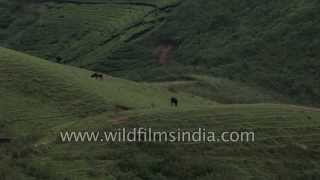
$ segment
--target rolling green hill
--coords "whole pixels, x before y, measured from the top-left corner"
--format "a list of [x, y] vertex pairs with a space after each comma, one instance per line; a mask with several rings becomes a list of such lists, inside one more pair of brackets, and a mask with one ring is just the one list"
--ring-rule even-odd
[[149, 32], [162, 22], [170, 8], [176, 6], [178, 2], [177, 0], [169, 0], [159, 1], [155, 0], [149, 1], [120, 1], [102, 0], [98, 1], [72, 0], [46, 1], [12, 1], [0, 0], [0, 8], [2, 13], [0, 19], [0, 38], [3, 45], [24, 51], [53, 61], [57, 61], [61, 63], [67, 63], [87, 67], [98, 62], [103, 62], [117, 49], [123, 44], [127, 43], [136, 39], [141, 34]]
[[[0, 180], [185, 180], [280, 180], [312, 180], [320, 178], [320, 109], [292, 104], [320, 105], [319, 20], [320, 3], [316, 0], [261, 0], [109, 0], [0, 0]], [[98, 131], [124, 128], [140, 127], [164, 130], [192, 130], [202, 128], [220, 133], [224, 131], [255, 131], [255, 142], [247, 143], [102, 143], [62, 143], [59, 139], [59, 131]], [[179, 108], [170, 107], [170, 97], [178, 97]], [[101, 80], [90, 77], [94, 71], [104, 73]], [[2, 143], [3, 137], [12, 140], [7, 143]]]
[[[70, 117], [70, 121], [104, 112], [112, 112], [123, 109], [137, 109], [156, 108], [169, 106], [169, 97], [176, 96], [184, 102], [181, 106], [199, 106], [207, 104], [212, 102], [197, 97], [181, 93], [173, 93], [164, 88], [160, 88], [152, 85], [138, 83], [120, 79], [105, 75], [104, 80], [96, 80], [90, 77], [92, 72], [76, 68], [53, 63], [8, 49], [0, 48], [0, 81], [1, 85], [0, 90], [1, 102], [0, 100], [1, 127], [13, 127], [21, 133], [26, 129], [35, 126], [40, 128], [49, 124], [55, 125], [61, 123], [61, 120], [67, 120], [63, 117]], [[20, 128], [14, 126], [16, 121], [23, 124]], [[45, 121], [38, 121], [42, 119]]]
[[293, 100], [301, 103], [318, 104], [320, 91], [319, 83], [320, 77], [319, 71], [320, 67], [319, 60], [319, 35], [315, 33], [319, 30], [319, 12], [320, 5], [318, 1], [268, 1], [234, 0], [226, 2], [222, 0], [209, 1], [205, 0], [198, 1], [186, 1], [174, 11], [167, 21], [158, 31], [151, 35], [144, 41], [148, 45], [144, 47], [157, 47], [163, 44], [172, 44], [176, 47], [171, 55], [178, 66], [191, 66], [195, 73], [201, 73], [206, 72], [212, 75], [254, 84], [287, 95]]
[[[262, 104], [222, 105], [190, 94], [172, 91], [162, 84], [138, 83], [105, 75], [103, 81], [90, 78], [92, 72], [74, 67], [53, 63], [9, 49], [1, 48], [0, 53], [0, 136], [13, 138], [11, 143], [0, 144], [0, 179], [7, 180], [62, 180], [103, 180], [125, 179], [177, 180], [182, 178], [187, 180], [228, 179], [302, 179], [316, 179], [320, 176], [319, 168], [320, 148], [319, 143], [320, 109], [281, 104]], [[217, 132], [228, 131], [255, 131], [255, 142], [247, 143], [163, 143], [110, 143], [61, 143], [58, 138], [59, 131], [67, 130], [92, 131], [139, 127], [167, 130], [181, 129], [188, 130], [203, 128]], [[218, 91], [229, 91], [235, 86], [232, 82], [194, 75], [194, 80], [205, 83], [211, 88], [216, 86]], [[171, 108], [167, 100], [172, 96], [178, 97], [181, 104], [178, 108]], [[241, 87], [244, 94], [254, 93], [256, 89]], [[235, 94], [230, 100], [235, 101], [239, 100]], [[210, 95], [205, 98], [220, 99]], [[271, 94], [261, 94], [263, 98]], [[220, 94], [222, 100], [226, 95]]]
[[195, 1], [161, 0], [145, 1], [141, 0], [121, 1], [101, 0], [97, 1], [77, 0], [50, 0], [38, 1], [34, 0], [16, 1], [0, 0], [0, 7], [1, 12], [0, 21], [0, 45], [15, 49], [50, 60], [105, 72], [113, 75], [136, 80], [173, 80], [182, 79], [185, 74], [207, 74], [251, 84], [285, 95], [297, 103], [317, 105], [319, 101], [319, 59], [319, 21], [318, 13], [320, 5], [316, 0], [304, 1], [296, 0], [270, 1], [232, 0], [227, 3], [221, 0], [210, 1], [206, 0]]

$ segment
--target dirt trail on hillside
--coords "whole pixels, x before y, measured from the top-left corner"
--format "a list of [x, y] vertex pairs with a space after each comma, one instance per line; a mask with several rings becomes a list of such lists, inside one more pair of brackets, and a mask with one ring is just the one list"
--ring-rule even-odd
[[150, 83], [152, 84], [164, 86], [179, 85], [191, 85], [197, 82], [198, 81], [191, 80], [187, 81], [189, 80], [182, 81], [184, 80], [180, 81], [166, 81], [162, 82]]
[[301, 106], [291, 105], [292, 108], [301, 110], [312, 111], [320, 112], [320, 109], [315, 107], [309, 107]]
[[111, 120], [112, 123], [115, 124], [122, 124], [128, 122], [129, 118], [128, 116], [118, 116], [120, 117], [116, 117]]

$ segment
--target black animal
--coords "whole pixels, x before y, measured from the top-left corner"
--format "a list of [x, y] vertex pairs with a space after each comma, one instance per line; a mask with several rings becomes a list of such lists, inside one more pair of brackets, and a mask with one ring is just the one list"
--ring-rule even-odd
[[99, 79], [102, 80], [103, 79], [103, 75], [101, 74], [95, 73], [91, 75], [91, 78]]
[[171, 106], [177, 107], [178, 105], [178, 99], [174, 97], [171, 97]]
[[0, 144], [9, 143], [11, 142], [11, 139], [9, 138], [1, 138], [0, 136]]
[[56, 62], [59, 63], [63, 62], [62, 61], [62, 58], [59, 56], [56, 57]]

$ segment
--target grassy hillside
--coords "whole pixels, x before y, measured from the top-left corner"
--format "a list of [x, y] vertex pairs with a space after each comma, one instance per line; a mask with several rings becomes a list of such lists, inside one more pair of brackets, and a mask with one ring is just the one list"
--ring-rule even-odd
[[[201, 180], [214, 179], [260, 179], [264, 180], [275, 179], [293, 180], [304, 179], [316, 179], [320, 176], [319, 171], [319, 125], [320, 111], [315, 109], [284, 105], [258, 104], [254, 105], [222, 105], [204, 108], [183, 108], [173, 109], [163, 108], [151, 110], [124, 112], [116, 115], [102, 114], [83, 119], [79, 123], [67, 124], [53, 128], [51, 134], [37, 134], [28, 139], [22, 139], [23, 143], [19, 141], [3, 148], [7, 154], [1, 154], [1, 163], [0, 178], [5, 179], [57, 179], [80, 180], [88, 179], [97, 180], [108, 179], [113, 180], [140, 179], [163, 180], [168, 179], [172, 180], [184, 178], [188, 180], [197, 179]], [[133, 143], [129, 144], [97, 144], [93, 143], [61, 144], [55, 142], [56, 134], [60, 128], [69, 129], [88, 130], [121, 128], [124, 127], [150, 127], [155, 129], [180, 128], [184, 129], [205, 128], [218, 132], [232, 130], [251, 130], [256, 132], [256, 143], [221, 143], [205, 144], [201, 143], [187, 144], [182, 143], [158, 144]]]
[[[224, 105], [215, 103], [196, 96], [178, 92], [174, 92], [166, 87], [160, 87], [156, 84], [138, 83], [105, 75], [103, 81], [90, 78], [92, 72], [77, 68], [53, 63], [9, 49], [0, 48], [0, 123], [1, 137], [12, 137], [12, 142], [4, 144], [0, 142], [0, 179], [7, 180], [40, 180], [44, 179], [53, 180], [98, 180], [106, 179], [110, 180], [143, 179], [160, 180], [177, 180], [182, 178], [187, 180], [228, 179], [282, 179], [286, 180], [315, 179], [320, 177], [319, 167], [320, 149], [319, 143], [320, 109], [280, 104]], [[59, 143], [58, 135], [61, 130], [110, 130], [125, 127], [130, 128], [137, 127], [152, 128], [156, 130], [173, 130], [179, 128], [183, 130], [193, 130], [201, 127], [215, 132], [230, 131], [255, 131], [255, 142], [249, 143], [187, 143], [128, 143], [113, 144], [95, 143]], [[215, 89], [219, 92], [232, 90], [227, 88], [234, 87], [232, 82], [214, 79], [201, 76], [193, 76], [194, 80], [207, 83], [208, 87], [220, 86], [223, 90]], [[171, 108], [167, 101], [172, 95], [179, 98], [181, 105], [177, 108]], [[254, 93], [255, 89], [241, 87], [246, 94]], [[239, 100], [235, 94], [230, 100], [234, 101]], [[202, 97], [214, 99], [218, 98], [211, 95]], [[119, 109], [119, 106], [128, 108], [130, 110]], [[262, 94], [261, 97], [268, 97], [268, 94]], [[220, 94], [222, 100], [226, 95]]]
[[203, 97], [220, 103], [227, 104], [237, 104], [260, 103], [294, 103], [289, 98], [273, 91], [267, 90], [257, 86], [238, 82], [236, 81], [232, 81], [228, 79], [211, 77], [209, 76], [192, 75], [184, 77], [188, 80], [182, 81], [156, 82], [152, 84], [167, 88], [170, 92], [186, 92], [194, 95]]
[[119, 1], [103, 0], [97, 1], [75, 0], [43, 1], [12, 1], [0, 0], [0, 7], [2, 14], [0, 18], [0, 37], [2, 44], [11, 47], [54, 61], [88, 67], [93, 64], [107, 60], [114, 50], [119, 48], [123, 44], [135, 40], [142, 34], [149, 32], [162, 22], [166, 14], [164, 11], [170, 10], [170, 6], [174, 6], [179, 2], [176, 0], [161, 0], [145, 1], [141, 0], [131, 1]]
[[185, 66], [191, 66], [194, 72], [207, 73], [233, 80], [239, 80], [245, 82], [254, 83], [259, 86], [279, 92], [288, 96], [298, 102], [316, 104], [320, 101], [319, 71], [320, 67], [319, 60], [319, 36], [317, 32], [319, 28], [319, 12], [320, 5], [318, 1], [267, 1], [235, 0], [226, 2], [222, 0], [209, 1], [205, 0], [198, 1], [186, 1], [169, 17], [167, 22], [156, 32], [144, 41], [147, 47], [153, 46], [155, 48], [164, 44], [172, 44], [175, 48], [171, 55], [176, 62]]
[[[0, 0], [0, 180], [181, 180], [227, 180], [231, 179], [248, 180], [309, 180], [320, 179], [320, 143], [319, 139], [320, 109], [289, 104], [306, 104], [319, 107], [320, 98], [319, 27], [319, 15], [320, 3], [315, 0], [256, 1], [252, 0], [89, 0]], [[247, 143], [101, 143], [61, 143], [58, 136], [61, 130], [97, 131], [139, 127], [165, 130], [191, 130], [203, 128], [219, 133], [225, 131], [255, 131], [255, 142]], [[178, 97], [180, 106], [176, 108], [170, 107], [170, 97]], [[91, 78], [93, 71], [105, 72], [103, 80]], [[12, 139], [9, 143], [2, 143], [3, 137]]]
[[[169, 106], [169, 97], [176, 96], [183, 102], [182, 106], [193, 106], [210, 104], [211, 102], [197, 97], [180, 93], [172, 93], [165, 89], [146, 84], [140, 84], [126, 80], [120, 79], [105, 75], [104, 80], [96, 80], [90, 77], [92, 72], [76, 68], [53, 63], [8, 49], [0, 48], [0, 81], [1, 85], [0, 89], [1, 103], [0, 101], [1, 127], [12, 127], [22, 133], [23, 129], [27, 129], [33, 126], [42, 127], [52, 123], [52, 125], [59, 124], [62, 120], [66, 121], [66, 118], [70, 118], [70, 121], [104, 112], [114, 112], [120, 108], [134, 109], [164, 107]], [[20, 127], [14, 127], [21, 122]]]
[[9, 47], [27, 52], [40, 57], [61, 63], [65, 63], [105, 72], [115, 75], [136, 80], [173, 80], [180, 79], [186, 74], [203, 73], [239, 81], [253, 83], [266, 89], [276, 91], [289, 97], [295, 102], [307, 104], [317, 105], [320, 99], [319, 94], [319, 73], [320, 66], [317, 60], [319, 56], [319, 37], [317, 33], [319, 29], [318, 16], [319, 5], [318, 1], [249, 1], [234, 0], [227, 3], [221, 0], [209, 1], [205, 0], [195, 1], [161, 0], [145, 1], [141, 0], [127, 1], [114, 1], [108, 0], [90, 1], [84, 0], [34, 1], [14, 1], [0, 0], [1, 13], [0, 20], [0, 44]]

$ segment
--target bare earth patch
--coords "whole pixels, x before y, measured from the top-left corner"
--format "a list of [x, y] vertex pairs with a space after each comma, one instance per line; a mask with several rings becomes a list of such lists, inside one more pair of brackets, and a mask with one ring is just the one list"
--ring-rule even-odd
[[157, 48], [154, 50], [154, 54], [156, 57], [157, 62], [162, 65], [163, 65], [167, 64], [170, 60], [170, 53], [174, 47], [173, 45], [169, 44], [163, 44], [161, 45]]

